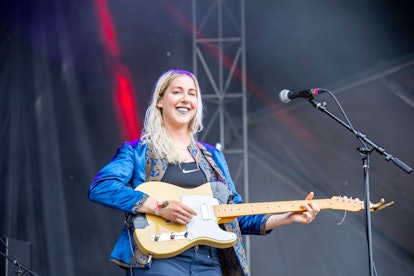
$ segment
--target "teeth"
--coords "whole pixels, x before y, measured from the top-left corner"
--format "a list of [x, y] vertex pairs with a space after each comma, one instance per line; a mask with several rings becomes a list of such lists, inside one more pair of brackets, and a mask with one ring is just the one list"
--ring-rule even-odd
[[188, 113], [189, 111], [189, 109], [187, 108], [177, 108], [177, 109], [179, 113], [184, 115]]

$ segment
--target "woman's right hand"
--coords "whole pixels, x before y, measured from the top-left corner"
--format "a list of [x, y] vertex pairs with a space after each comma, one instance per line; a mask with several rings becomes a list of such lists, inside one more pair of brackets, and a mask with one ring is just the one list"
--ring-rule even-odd
[[187, 224], [191, 220], [193, 216], [197, 214], [193, 209], [182, 203], [178, 201], [172, 200], [168, 200], [168, 204], [164, 207], [160, 205], [159, 201], [155, 199], [150, 197], [144, 203], [138, 210], [138, 212], [143, 213], [152, 214], [161, 216], [166, 219], [180, 224]]
[[193, 209], [182, 203], [178, 201], [167, 201], [169, 202], [167, 206], [163, 208], [159, 208], [159, 215], [167, 219], [180, 224], [187, 224], [191, 220], [193, 216], [197, 214]]

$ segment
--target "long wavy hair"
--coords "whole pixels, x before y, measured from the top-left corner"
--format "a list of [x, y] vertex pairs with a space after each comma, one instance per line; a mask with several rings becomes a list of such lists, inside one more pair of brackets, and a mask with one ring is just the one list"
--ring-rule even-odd
[[172, 69], [165, 72], [159, 77], [154, 87], [152, 98], [146, 111], [143, 129], [141, 138], [143, 142], [151, 144], [161, 157], [163, 157], [167, 159], [169, 163], [175, 163], [179, 162], [178, 154], [177, 154], [175, 146], [172, 139], [166, 130], [163, 124], [162, 114], [162, 110], [156, 106], [158, 100], [162, 99], [163, 96], [170, 83], [176, 78], [183, 75], [191, 77], [195, 84], [197, 99], [197, 107], [195, 116], [190, 122], [188, 127], [190, 139], [194, 144], [196, 133], [200, 132], [203, 128], [202, 119], [203, 121], [203, 106], [200, 88], [198, 81], [194, 74], [188, 71], [176, 69]]

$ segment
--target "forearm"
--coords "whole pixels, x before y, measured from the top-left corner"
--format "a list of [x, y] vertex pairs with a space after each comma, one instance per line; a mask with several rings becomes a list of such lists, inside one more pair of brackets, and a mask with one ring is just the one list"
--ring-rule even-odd
[[281, 226], [286, 225], [293, 223], [293, 221], [291, 217], [290, 218], [290, 213], [284, 213], [282, 214], [275, 214], [270, 216], [266, 222], [265, 229], [267, 231], [269, 231], [273, 229]]
[[158, 204], [158, 200], [154, 198], [150, 197], [145, 200], [145, 201], [140, 207], [137, 211], [140, 213], [153, 214], [155, 214], [155, 210], [156, 210]]

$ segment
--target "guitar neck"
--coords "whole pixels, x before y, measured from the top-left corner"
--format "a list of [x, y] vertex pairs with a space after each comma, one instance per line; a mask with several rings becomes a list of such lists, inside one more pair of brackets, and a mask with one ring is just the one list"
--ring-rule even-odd
[[[304, 209], [301, 206], [311, 201], [309, 200], [297, 200], [295, 201], [267, 202], [257, 203], [231, 204], [226, 204], [214, 206], [214, 211], [217, 218], [226, 219], [235, 218], [248, 215], [269, 214], [280, 213], [297, 211], [301, 211]], [[333, 209], [329, 199], [316, 199], [312, 201], [318, 204], [321, 209]]]

